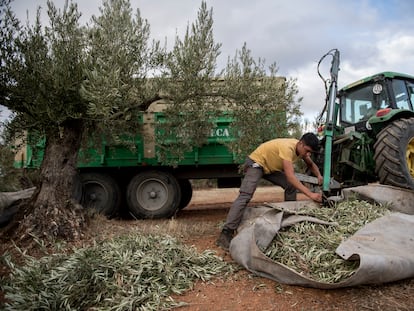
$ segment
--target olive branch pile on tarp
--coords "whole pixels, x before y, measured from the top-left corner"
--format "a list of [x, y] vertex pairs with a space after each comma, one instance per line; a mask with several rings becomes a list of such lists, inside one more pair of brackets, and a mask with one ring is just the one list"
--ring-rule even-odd
[[7, 255], [2, 257], [11, 269], [11, 276], [2, 280], [2, 289], [5, 294], [7, 310], [121, 310], [165, 310], [183, 304], [173, 300], [170, 296], [174, 294], [180, 294], [191, 288], [196, 279], [206, 281], [215, 276], [224, 275], [229, 272], [233, 271], [233, 267], [209, 251], [198, 253], [195, 248], [179, 243], [176, 239], [169, 236], [143, 235], [130, 235], [99, 243], [92, 247], [76, 249], [70, 254], [55, 254], [36, 259], [25, 255], [26, 263], [22, 266], [15, 265]]
[[291, 214], [312, 216], [330, 223], [331, 224], [321, 224], [310, 221], [299, 222], [291, 226], [282, 228], [264, 252], [266, 256], [287, 266], [304, 275], [319, 281], [331, 283], [339, 282], [353, 274], [359, 265], [359, 261], [349, 261], [341, 258], [334, 252], [341, 242], [350, 237], [365, 225], [380, 217], [390, 213], [389, 206], [366, 202], [361, 200], [354, 199], [341, 202], [337, 204], [332, 208], [317, 207], [313, 205], [304, 207]]

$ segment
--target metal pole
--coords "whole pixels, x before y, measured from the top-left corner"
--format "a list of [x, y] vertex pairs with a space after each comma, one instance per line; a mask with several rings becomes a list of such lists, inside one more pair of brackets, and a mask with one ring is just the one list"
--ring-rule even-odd
[[340, 55], [339, 51], [335, 50], [332, 62], [331, 69], [331, 81], [329, 91], [329, 100], [327, 108], [327, 118], [324, 131], [325, 139], [324, 161], [323, 184], [323, 193], [329, 192], [329, 188], [331, 175], [332, 149], [332, 145], [334, 128], [336, 120], [335, 115], [336, 111], [335, 107], [336, 103], [337, 89], [337, 81], [339, 69]]

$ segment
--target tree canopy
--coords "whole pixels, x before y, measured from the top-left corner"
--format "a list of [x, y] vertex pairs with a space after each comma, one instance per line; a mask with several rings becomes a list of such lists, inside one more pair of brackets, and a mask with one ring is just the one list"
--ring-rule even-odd
[[278, 77], [276, 62], [267, 67], [264, 59], [254, 59], [246, 43], [230, 57], [225, 68], [217, 68], [221, 45], [213, 40], [213, 9], [208, 9], [205, 1], [201, 2], [196, 20], [188, 25], [183, 39], [177, 35], [171, 51], [152, 38], [148, 21], [142, 17], [139, 8], [134, 14], [129, 0], [103, 0], [99, 15], [92, 18], [89, 24], [81, 25], [79, 21], [81, 14], [73, 0], [66, 1], [62, 9], [57, 9], [51, 0], [47, 2], [48, 23], [43, 26], [39, 7], [34, 23], [21, 24], [10, 8], [10, 0], [0, 0], [1, 8], [0, 14], [1, 50], [0, 104], [13, 112], [14, 118], [9, 127], [11, 133], [35, 133], [44, 137], [46, 143], [41, 170], [41, 183], [33, 203], [36, 211], [28, 222], [51, 217], [49, 211], [53, 210], [58, 223], [72, 217], [78, 217], [76, 221], [66, 221], [66, 225], [50, 227], [53, 222], [35, 225], [39, 232], [51, 232], [55, 235], [74, 237], [78, 234], [63, 232], [68, 228], [81, 227], [84, 221], [77, 216], [78, 210], [68, 203], [76, 192], [75, 182], [77, 157], [82, 143], [117, 140], [120, 136], [133, 136], [143, 131], [136, 121], [153, 103], [162, 102], [166, 107], [164, 111], [169, 120], [161, 125], [157, 142], [161, 144], [170, 136], [180, 137], [179, 144], [169, 150], [179, 159], [183, 153], [206, 142], [214, 125], [211, 121], [215, 116], [226, 114], [233, 118], [232, 129], [236, 141], [228, 143], [228, 148], [242, 158], [260, 143], [268, 139], [286, 135], [297, 127], [297, 117], [301, 115], [295, 80]]
[[[297, 125], [297, 117], [301, 115], [295, 81], [277, 78], [276, 62], [267, 67], [264, 59], [255, 60], [246, 44], [236, 51], [234, 57], [229, 57], [226, 68], [218, 69], [217, 65], [221, 44], [214, 41], [213, 32], [213, 9], [208, 9], [206, 3], [202, 2], [196, 20], [188, 27], [183, 39], [176, 35], [174, 47], [169, 51], [158, 42], [151, 39], [150, 26], [137, 9], [134, 15], [129, 0], [103, 0], [99, 16], [93, 16], [88, 26], [80, 26], [76, 2], [68, 1], [61, 12], [48, 0], [49, 25], [42, 26], [39, 10], [34, 24], [21, 25], [7, 8], [7, 0], [2, 0], [2, 85], [1, 104], [16, 113], [19, 129], [35, 129], [42, 133], [57, 133], [61, 125], [70, 120], [82, 120], [87, 137], [104, 129], [109, 136], [138, 130], [131, 120], [137, 117], [137, 113], [146, 110], [153, 101], [163, 98], [169, 103], [167, 112], [171, 121], [169, 130], [186, 131], [180, 136], [188, 138], [179, 149], [186, 150], [206, 140], [211, 125], [210, 117], [225, 110], [231, 110], [235, 118], [234, 128], [251, 146], [272, 137], [285, 135]], [[239, 153], [247, 153], [249, 148], [238, 143]], [[262, 122], [265, 115], [267, 122]], [[204, 131], [195, 130], [203, 127]], [[177, 123], [182, 125], [178, 130]]]

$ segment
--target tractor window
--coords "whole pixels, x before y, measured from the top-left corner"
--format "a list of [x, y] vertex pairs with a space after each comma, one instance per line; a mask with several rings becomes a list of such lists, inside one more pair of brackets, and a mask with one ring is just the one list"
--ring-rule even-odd
[[405, 109], [412, 110], [411, 106], [410, 105], [410, 101], [412, 102], [414, 96], [412, 92], [413, 87], [412, 83], [408, 83], [408, 91], [411, 87], [411, 94], [407, 91], [407, 86], [404, 80], [393, 80], [393, 89], [395, 96], [395, 100], [396, 108], [401, 109]]
[[342, 96], [340, 100], [341, 110], [341, 121], [347, 123], [351, 124], [355, 124], [359, 122], [367, 120], [374, 115], [376, 111], [387, 106], [385, 91], [381, 84], [377, 83], [373, 85], [373, 84], [366, 85], [361, 88], [354, 90], [350, 90]]

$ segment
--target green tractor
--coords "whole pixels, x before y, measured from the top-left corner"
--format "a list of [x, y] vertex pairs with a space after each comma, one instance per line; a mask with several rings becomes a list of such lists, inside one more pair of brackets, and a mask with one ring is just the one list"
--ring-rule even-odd
[[321, 59], [330, 54], [333, 58], [332, 63], [330, 84], [327, 94], [326, 104], [321, 114], [320, 120], [326, 116], [317, 131], [322, 135], [321, 143], [323, 151], [316, 159], [324, 173], [323, 191], [327, 196], [331, 195], [329, 187], [329, 180], [332, 176], [343, 188], [357, 186], [375, 182], [396, 187], [414, 190], [414, 76], [393, 72], [382, 72], [355, 82], [337, 91], [337, 77], [339, 69], [339, 50], [332, 50]]

